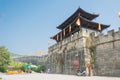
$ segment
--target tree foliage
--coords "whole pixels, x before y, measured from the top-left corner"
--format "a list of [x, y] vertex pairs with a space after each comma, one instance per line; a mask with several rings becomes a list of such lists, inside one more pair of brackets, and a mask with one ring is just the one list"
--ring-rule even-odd
[[13, 66], [14, 67], [13, 70], [20, 70], [18, 69], [22, 70], [26, 70], [25, 69], [24, 67], [26, 63], [20, 62], [16, 62], [12, 61], [9, 66]]
[[0, 46], [0, 71], [4, 71], [9, 63], [10, 63], [10, 53], [7, 48], [3, 47], [5, 46]]
[[89, 37], [86, 37], [86, 47], [89, 49], [91, 58], [90, 61], [91, 66], [93, 69], [93, 73], [95, 76], [95, 54], [96, 46], [96, 42], [90, 34]]
[[46, 67], [44, 65], [40, 65], [37, 67], [32, 68], [33, 71], [38, 72], [45, 72], [46, 71]]

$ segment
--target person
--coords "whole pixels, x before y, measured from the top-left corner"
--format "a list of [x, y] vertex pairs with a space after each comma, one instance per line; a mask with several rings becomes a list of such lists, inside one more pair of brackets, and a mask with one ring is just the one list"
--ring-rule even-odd
[[48, 67], [47, 71], [48, 75], [50, 73], [50, 69]]
[[41, 73], [43, 73], [42, 69], [40, 72]]
[[86, 66], [88, 70], [88, 76], [91, 76], [91, 65], [89, 61]]

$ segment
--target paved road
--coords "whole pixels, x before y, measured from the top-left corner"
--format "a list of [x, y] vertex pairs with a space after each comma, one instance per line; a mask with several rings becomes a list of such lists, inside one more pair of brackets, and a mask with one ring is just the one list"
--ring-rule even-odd
[[38, 73], [40, 74], [37, 73], [33, 74], [25, 74], [11, 75], [0, 75], [1, 78], [2, 76], [2, 80], [120, 80], [119, 76], [118, 78], [116, 77], [102, 77], [94, 76], [88, 77], [86, 76], [84, 77], [72, 75], [65, 75], [51, 74], [42, 74]]

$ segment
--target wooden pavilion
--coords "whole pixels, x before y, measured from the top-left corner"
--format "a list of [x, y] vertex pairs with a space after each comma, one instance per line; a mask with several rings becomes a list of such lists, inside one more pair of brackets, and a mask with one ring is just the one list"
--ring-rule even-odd
[[59, 42], [64, 39], [70, 36], [70, 35], [76, 33], [74, 32], [78, 32], [81, 28], [84, 28], [96, 31], [101, 32], [105, 29], [109, 27], [111, 25], [107, 25], [92, 21], [94, 19], [98, 17], [100, 15], [96, 14], [92, 14], [85, 11], [79, 7], [70, 17], [61, 24], [58, 26], [56, 27], [61, 30], [61, 31], [52, 37], [50, 38], [56, 40], [56, 42]]

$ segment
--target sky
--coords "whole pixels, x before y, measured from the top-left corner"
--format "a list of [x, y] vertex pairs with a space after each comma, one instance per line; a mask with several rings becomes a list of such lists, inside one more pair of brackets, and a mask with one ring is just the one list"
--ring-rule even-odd
[[[54, 44], [54, 41], [53, 41], [49, 39], [61, 30], [55, 28], [63, 22], [77, 10], [78, 8], [79, 7], [86, 11], [86, 12], [98, 14], [100, 16], [93, 21], [101, 23], [103, 24], [110, 25], [110, 28], [104, 30], [104, 33], [110, 30], [115, 29], [116, 32], [120, 26], [120, 17], [119, 19], [118, 14], [120, 11], [120, 0], [0, 0], [0, 46], [4, 46], [8, 48], [11, 53], [20, 54], [28, 54], [35, 53], [41, 51], [46, 54], [49, 46]], [[48, 45], [48, 42], [50, 42], [50, 45]]]

